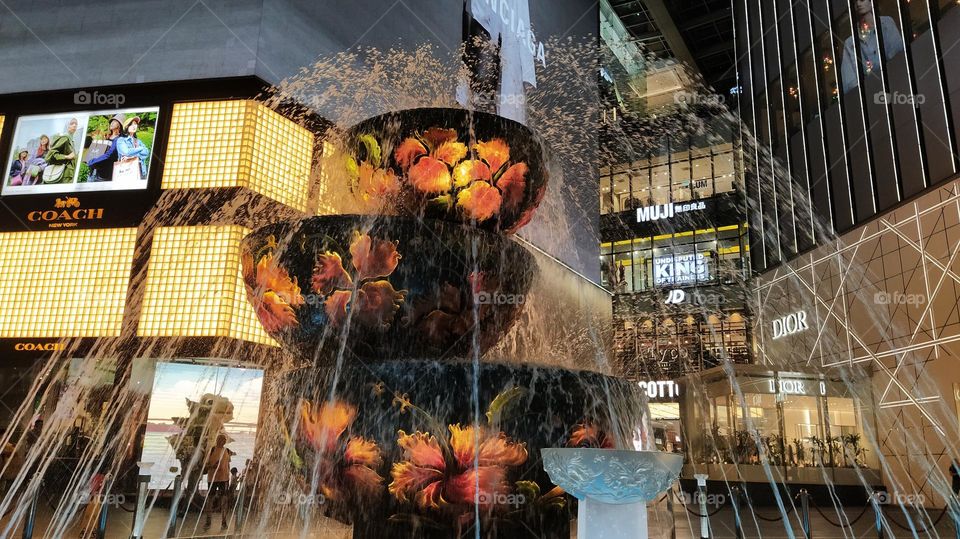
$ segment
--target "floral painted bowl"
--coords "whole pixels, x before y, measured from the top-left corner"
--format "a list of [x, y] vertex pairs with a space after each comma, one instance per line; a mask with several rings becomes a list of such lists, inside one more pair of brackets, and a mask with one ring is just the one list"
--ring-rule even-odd
[[353, 194], [363, 207], [372, 212], [391, 213], [466, 223], [488, 230], [511, 234], [529, 222], [545, 193], [548, 176], [541, 143], [528, 128], [516, 122], [495, 115], [458, 109], [433, 109], [426, 108], [399, 111], [371, 118], [351, 128], [345, 136], [346, 152], [344, 161]]
[[[273, 455], [283, 455], [297, 481], [278, 476], [284, 490], [296, 485], [286, 498], [323, 494], [323, 514], [354, 524], [354, 537], [446, 539], [452, 537], [474, 537], [478, 514], [481, 537], [513, 537], [570, 538], [569, 517], [565, 492], [548, 479], [540, 449], [555, 447], [587, 448], [630, 447], [638, 432], [649, 431], [647, 403], [635, 382], [592, 372], [487, 362], [410, 361], [406, 362], [375, 361], [359, 365], [298, 369], [279, 376], [276, 391], [280, 405], [270, 408], [270, 427], [279, 430], [272, 440], [284, 446], [269, 449]], [[260, 485], [268, 493], [272, 485]], [[620, 453], [613, 448], [602, 453]]]
[[474, 345], [481, 353], [496, 343], [518, 317], [537, 265], [525, 248], [505, 237], [458, 224], [398, 217], [345, 215], [316, 217], [278, 223], [254, 231], [242, 241], [243, 278], [249, 298], [266, 332], [292, 352], [320, 363], [332, 362], [339, 353], [362, 359], [424, 359], [469, 357]]

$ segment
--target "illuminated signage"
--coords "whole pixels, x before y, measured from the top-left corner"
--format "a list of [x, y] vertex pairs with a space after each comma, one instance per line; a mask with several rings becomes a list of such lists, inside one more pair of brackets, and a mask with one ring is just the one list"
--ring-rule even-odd
[[680, 386], [675, 382], [670, 380], [660, 381], [639, 381], [638, 384], [642, 391], [646, 393], [649, 398], [657, 398], [661, 399], [666, 398], [675, 398], [680, 396]]
[[665, 304], [681, 304], [685, 301], [686, 295], [684, 291], [680, 289], [676, 289], [674, 290], [670, 290], [665, 301]]
[[19, 342], [14, 345], [14, 351], [60, 351], [65, 349], [65, 345], [57, 342], [41, 343], [23, 342]]
[[77, 226], [79, 221], [92, 220], [99, 220], [103, 218], [104, 208], [81, 208], [80, 200], [76, 197], [64, 197], [55, 199], [54, 209], [29, 211], [26, 215], [27, 222], [45, 222], [48, 228], [72, 228]]
[[660, 257], [655, 257], [653, 261], [655, 285], [674, 284], [688, 284], [708, 281], [710, 277], [709, 273], [709, 261], [701, 252]]
[[801, 332], [809, 328], [807, 321], [807, 313], [804, 311], [799, 311], [777, 319], [773, 320], [773, 339], [778, 339]]
[[704, 200], [698, 202], [680, 203], [670, 203], [659, 205], [641, 207], [637, 208], [637, 222], [647, 222], [670, 218], [674, 217], [676, 214], [699, 210], [704, 210], [706, 206]]
[[775, 380], [772, 378], [768, 380], [770, 394], [771, 393], [786, 395], [826, 395], [826, 384], [822, 381], [787, 379], [783, 379]]
[[663, 304], [670, 305], [679, 305], [687, 303], [695, 305], [706, 306], [718, 306], [726, 302], [726, 298], [722, 294], [712, 293], [704, 293], [698, 290], [694, 290], [689, 293], [681, 289], [674, 289], [669, 291]]

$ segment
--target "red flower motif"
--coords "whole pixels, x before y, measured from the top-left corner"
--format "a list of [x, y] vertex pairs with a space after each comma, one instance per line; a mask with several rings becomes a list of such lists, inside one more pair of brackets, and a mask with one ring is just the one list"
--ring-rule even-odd
[[492, 180], [492, 175], [490, 169], [484, 162], [477, 160], [464, 160], [455, 167], [453, 174], [454, 182], [455, 187], [465, 187], [474, 181], [486, 181], [488, 182]]
[[328, 294], [337, 288], [344, 288], [352, 286], [352, 280], [349, 275], [343, 267], [340, 255], [334, 252], [327, 251], [318, 256], [315, 264], [311, 281], [313, 291], [318, 294], [324, 295]]
[[526, 182], [526, 175], [528, 172], [528, 168], [526, 164], [521, 162], [510, 166], [500, 177], [495, 184], [502, 192], [505, 210], [512, 211], [519, 207], [523, 200], [525, 194]]
[[[356, 232], [349, 247], [352, 265], [356, 272], [353, 279], [345, 269], [339, 254], [327, 251], [318, 257], [312, 278], [312, 287], [315, 292], [324, 296], [324, 310], [332, 327], [342, 327], [348, 316], [348, 310], [352, 309], [358, 324], [383, 330], [389, 328], [407, 292], [395, 290], [389, 281], [382, 279], [392, 274], [398, 265], [401, 256], [397, 249], [397, 243], [378, 239]], [[354, 278], [360, 285], [354, 290]]]
[[316, 406], [306, 401], [301, 401], [300, 410], [300, 433], [320, 459], [318, 465], [320, 488], [324, 495], [335, 500], [349, 496], [356, 491], [370, 496], [382, 485], [383, 477], [378, 474], [377, 469], [382, 463], [381, 452], [375, 442], [362, 437], [345, 435], [349, 427], [356, 418], [356, 409], [351, 405], [340, 401], [328, 402]]
[[510, 486], [506, 480], [507, 468], [522, 465], [528, 457], [524, 444], [511, 442], [503, 432], [494, 433], [472, 426], [464, 427], [449, 424], [450, 438], [443, 448], [431, 434], [416, 432], [408, 436], [402, 429], [398, 434], [398, 444], [403, 450], [404, 460], [394, 464], [391, 473], [392, 481], [387, 490], [401, 502], [413, 501], [421, 509], [437, 509], [447, 505], [471, 505], [475, 503], [490, 507], [494, 505], [509, 492]]
[[488, 164], [491, 170], [495, 173], [500, 170], [501, 166], [510, 159], [510, 154], [509, 147], [503, 139], [495, 138], [488, 141], [482, 141], [477, 143], [475, 149], [479, 157]]
[[392, 322], [403, 301], [406, 291], [395, 291], [392, 284], [385, 280], [366, 282], [358, 292], [358, 308], [356, 314], [357, 321], [365, 326], [383, 329], [388, 329]]
[[574, 428], [568, 441], [568, 446], [572, 447], [614, 449], [615, 445], [613, 438], [608, 435], [602, 428], [595, 423], [587, 421], [577, 424]]
[[462, 209], [468, 218], [481, 222], [489, 219], [499, 212], [502, 199], [500, 192], [488, 183], [481, 181], [472, 182], [469, 187], [460, 191], [457, 196], [457, 206]]
[[[418, 194], [430, 196], [428, 203], [431, 207], [451, 209], [455, 205], [467, 219], [480, 222], [488, 221], [503, 210], [517, 212], [522, 206], [527, 193], [528, 164], [522, 162], [510, 163], [510, 148], [503, 138], [497, 138], [477, 142], [469, 151], [466, 145], [457, 140], [458, 134], [454, 129], [431, 127], [420, 134], [404, 139], [394, 151], [394, 160], [405, 175], [404, 179]], [[525, 222], [530, 219], [532, 212], [525, 212], [518, 217]], [[466, 159], [471, 150], [475, 158]], [[520, 227], [513, 226], [508, 233]]]
[[422, 158], [409, 169], [408, 176], [411, 183], [415, 188], [424, 193], [433, 194], [437, 194], [449, 191], [451, 184], [451, 176], [447, 165], [444, 161], [428, 156]]
[[435, 157], [450, 166], [454, 166], [467, 156], [467, 148], [463, 143], [457, 142], [444, 142], [438, 146], [434, 153]]
[[381, 168], [375, 168], [370, 163], [364, 162], [359, 166], [358, 184], [360, 193], [364, 202], [377, 201], [381, 201], [385, 198], [399, 192], [400, 187], [399, 182], [393, 170]]
[[358, 271], [357, 278], [361, 280], [371, 278], [390, 276], [396, 268], [401, 257], [397, 249], [397, 243], [373, 238], [366, 234], [355, 233], [349, 249], [351, 254], [353, 267]]
[[397, 162], [403, 170], [409, 169], [419, 156], [427, 155], [427, 150], [421, 142], [415, 138], [411, 137], [404, 140], [397, 148], [394, 153], [395, 158]]
[[298, 321], [294, 309], [303, 306], [305, 302], [296, 279], [290, 277], [287, 271], [274, 261], [272, 251], [262, 256], [258, 263], [254, 266], [250, 255], [242, 258], [245, 289], [259, 319], [265, 330], [270, 333], [297, 325]]

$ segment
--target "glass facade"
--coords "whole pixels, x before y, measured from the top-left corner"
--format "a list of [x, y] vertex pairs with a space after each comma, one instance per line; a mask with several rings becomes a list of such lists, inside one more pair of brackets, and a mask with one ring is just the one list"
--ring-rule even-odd
[[750, 167], [744, 172], [753, 208], [753, 264], [758, 271], [776, 265], [911, 198], [931, 186], [951, 179], [958, 171], [957, 139], [960, 135], [960, 15], [956, 2], [937, 0], [868, 0], [853, 2], [804, 2], [735, 0], [734, 6], [741, 87], [738, 110], [743, 128], [757, 139], [756, 147], [748, 148]]
[[654, 316], [650, 314], [620, 321], [621, 326], [617, 328], [615, 351], [627, 375], [639, 379], [645, 379], [652, 376], [671, 379], [718, 366], [725, 359], [735, 363], [749, 363], [751, 354], [747, 319], [742, 311], [734, 309], [710, 314], [699, 313], [671, 316]]
[[634, 210], [639, 207], [702, 199], [734, 191], [737, 187], [733, 145], [728, 143], [704, 147], [693, 147], [685, 146], [682, 150], [670, 151], [638, 161], [608, 167], [601, 171], [601, 215]]
[[756, 368], [737, 367], [738, 374], [733, 385], [721, 372], [706, 372], [702, 375], [707, 399], [701, 410], [692, 403], [687, 403], [688, 413], [695, 415], [703, 413], [709, 427], [707, 432], [696, 435], [697, 442], [691, 452], [697, 464], [758, 465], [766, 457], [771, 465], [801, 468], [855, 468], [878, 469], [878, 460], [875, 449], [869, 445], [864, 433], [873, 418], [871, 414], [872, 402], [865, 402], [861, 392], [855, 392], [843, 382], [808, 374], [781, 372], [761, 372]]
[[667, 287], [678, 287], [742, 282], [748, 275], [749, 262], [746, 225], [730, 225], [716, 228], [658, 235], [601, 244], [601, 272], [602, 284], [610, 290], [617, 292], [635, 292]]

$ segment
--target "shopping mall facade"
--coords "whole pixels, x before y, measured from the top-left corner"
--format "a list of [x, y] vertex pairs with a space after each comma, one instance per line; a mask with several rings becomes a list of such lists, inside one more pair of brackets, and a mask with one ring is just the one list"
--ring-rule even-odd
[[[688, 453], [684, 479], [703, 472], [711, 481], [820, 490], [827, 484], [846, 502], [861, 504], [863, 492], [877, 487], [929, 506], [942, 506], [960, 420], [960, 379], [956, 374], [958, 326], [957, 226], [960, 222], [957, 140], [960, 136], [960, 11], [954, 1], [874, 2], [877, 30], [847, 2], [805, 3], [734, 1], [737, 87], [715, 94], [680, 86], [673, 101], [653, 75], [647, 75], [647, 112], [613, 114], [600, 173], [602, 282], [614, 295], [614, 355], [627, 373], [647, 388], [661, 448]], [[725, 117], [719, 103], [726, 103], [735, 115]], [[640, 142], [623, 152], [625, 137]]]
[[833, 402], [830, 385], [779, 388], [784, 398], [759, 400], [760, 406], [780, 406], [786, 419], [788, 403], [819, 398], [820, 404], [811, 404], [793, 436], [842, 436], [857, 433], [867, 451], [863, 466], [882, 471], [880, 479], [889, 492], [922, 499], [927, 506], [942, 506], [948, 483], [951, 458], [956, 458], [960, 410], [958, 287], [957, 263], [960, 186], [957, 181], [960, 111], [960, 13], [956, 2], [943, 0], [799, 3], [734, 1], [739, 65], [739, 117], [745, 132], [756, 136], [756, 144], [743, 144], [751, 228], [750, 239], [756, 311], [751, 330], [755, 338], [754, 363], [784, 369], [813, 370], [838, 381], [836, 390], [852, 397], [853, 407]]

